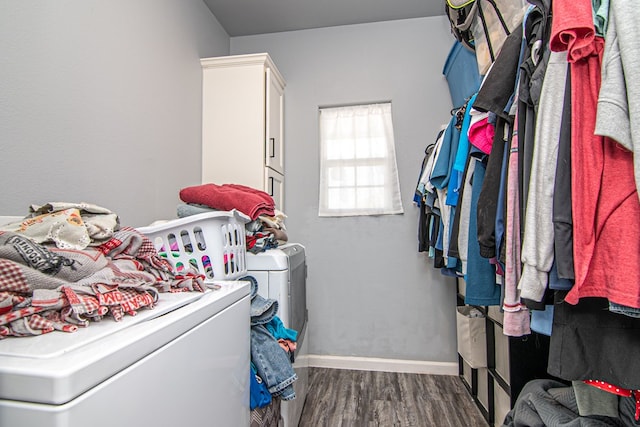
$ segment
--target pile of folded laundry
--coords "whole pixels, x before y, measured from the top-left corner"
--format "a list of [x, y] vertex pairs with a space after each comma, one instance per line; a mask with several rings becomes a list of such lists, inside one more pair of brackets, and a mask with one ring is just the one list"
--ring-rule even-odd
[[184, 203], [177, 206], [177, 214], [180, 218], [215, 210], [224, 211], [235, 209], [249, 216], [252, 221], [245, 225], [246, 232], [247, 250], [254, 253], [277, 247], [280, 242], [286, 242], [288, 239], [284, 222], [286, 215], [275, 208], [274, 199], [264, 191], [238, 184], [220, 184], [208, 183], [184, 188], [179, 193], [180, 198]]

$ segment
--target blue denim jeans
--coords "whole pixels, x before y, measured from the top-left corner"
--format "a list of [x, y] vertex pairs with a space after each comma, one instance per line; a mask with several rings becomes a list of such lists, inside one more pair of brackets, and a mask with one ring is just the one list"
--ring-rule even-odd
[[277, 316], [278, 302], [273, 299], [267, 299], [257, 294], [258, 288], [257, 280], [252, 276], [246, 276], [238, 280], [251, 281], [251, 330], [250, 334], [251, 340], [251, 358], [259, 376], [263, 379], [270, 393], [274, 396], [278, 396], [283, 400], [291, 400], [295, 398], [295, 392], [292, 385], [297, 378], [288, 355], [280, 346], [278, 342], [265, 326]]
[[246, 276], [238, 279], [242, 281], [251, 281], [251, 291], [250, 295], [251, 301], [250, 313], [251, 319], [251, 326], [261, 324], [263, 325], [268, 323], [276, 316], [278, 308], [278, 301], [271, 299], [266, 299], [257, 293], [258, 291], [258, 287], [257, 280], [252, 276]]
[[640, 318], [640, 309], [632, 307], [629, 307], [614, 303], [610, 302], [609, 305], [609, 310], [612, 312], [636, 318]]
[[287, 354], [280, 346], [273, 336], [270, 334], [264, 325], [256, 325], [251, 327], [251, 357], [258, 373], [265, 383], [270, 393], [274, 396], [280, 396], [282, 400], [291, 400], [295, 398], [295, 392], [292, 385], [297, 377]]

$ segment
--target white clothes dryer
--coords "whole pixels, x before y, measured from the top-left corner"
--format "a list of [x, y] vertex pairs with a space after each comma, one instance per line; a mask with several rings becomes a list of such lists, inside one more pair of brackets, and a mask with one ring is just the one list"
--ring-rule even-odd
[[250, 422], [249, 399], [249, 385], [250, 281], [225, 282], [221, 289], [204, 293], [162, 293], [156, 307], [149, 310], [140, 310], [136, 316], [127, 316], [118, 322], [106, 319], [73, 333], [53, 332], [45, 335], [0, 340], [0, 426], [97, 427], [130, 426], [180, 426], [197, 427], [207, 425], [234, 426], [248, 426]]

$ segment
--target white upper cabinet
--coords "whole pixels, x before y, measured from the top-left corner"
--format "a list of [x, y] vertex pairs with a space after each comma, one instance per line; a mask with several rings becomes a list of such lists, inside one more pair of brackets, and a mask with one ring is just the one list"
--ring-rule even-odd
[[273, 196], [277, 208], [283, 211], [284, 199], [284, 145], [283, 136], [284, 80], [267, 53], [208, 58], [202, 59], [203, 79], [203, 123], [202, 160], [202, 183], [236, 183], [263, 190]]

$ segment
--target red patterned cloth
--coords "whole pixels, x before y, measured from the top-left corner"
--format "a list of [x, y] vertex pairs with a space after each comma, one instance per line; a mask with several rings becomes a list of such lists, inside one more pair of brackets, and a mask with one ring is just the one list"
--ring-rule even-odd
[[195, 273], [177, 275], [169, 263], [158, 255], [151, 241], [132, 227], [124, 227], [114, 233], [110, 240], [96, 247], [88, 247], [82, 250], [59, 248], [52, 244], [39, 244], [27, 237], [13, 232], [0, 232], [0, 337], [39, 335], [55, 331], [74, 332], [79, 327], [85, 327], [107, 315], [118, 321], [126, 315], [135, 315], [141, 308], [154, 308], [159, 292], [195, 291], [202, 292], [206, 289], [203, 276]]

